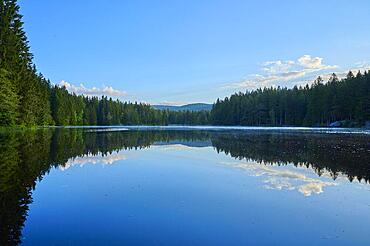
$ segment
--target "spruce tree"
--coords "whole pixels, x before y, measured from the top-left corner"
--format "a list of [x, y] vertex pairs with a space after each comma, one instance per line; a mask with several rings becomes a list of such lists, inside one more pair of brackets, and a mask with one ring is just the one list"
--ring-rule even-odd
[[2, 69], [0, 69], [0, 122], [0, 126], [11, 126], [15, 124], [17, 119], [18, 113], [18, 107], [19, 99], [15, 91], [14, 87], [9, 78], [9, 74], [6, 70]]

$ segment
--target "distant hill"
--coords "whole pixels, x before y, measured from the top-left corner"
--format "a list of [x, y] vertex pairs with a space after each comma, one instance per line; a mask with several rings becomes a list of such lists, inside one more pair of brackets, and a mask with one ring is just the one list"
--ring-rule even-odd
[[174, 141], [170, 141], [162, 142], [163, 141], [154, 142], [154, 145], [160, 146], [173, 145], [181, 145], [189, 147], [208, 147], [212, 146], [212, 142], [209, 140], [202, 141], [202, 140], [183, 141], [180, 140], [172, 140]]
[[212, 108], [212, 104], [200, 103], [192, 103], [194, 104], [189, 104], [180, 106], [162, 105], [152, 105], [153, 108], [160, 110], [164, 110], [181, 111], [187, 111], [185, 110], [194, 111], [198, 111], [205, 110], [210, 111]]

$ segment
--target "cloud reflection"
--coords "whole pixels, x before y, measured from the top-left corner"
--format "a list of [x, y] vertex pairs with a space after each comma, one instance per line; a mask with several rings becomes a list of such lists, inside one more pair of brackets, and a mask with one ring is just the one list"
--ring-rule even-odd
[[64, 171], [65, 170], [69, 169], [71, 167], [78, 165], [81, 167], [87, 164], [98, 164], [100, 163], [104, 165], [112, 165], [114, 162], [127, 159], [125, 155], [123, 153], [119, 152], [115, 152], [110, 154], [105, 154], [103, 155], [102, 153], [96, 154], [89, 154], [73, 158], [71, 158], [66, 162], [64, 166], [60, 166], [60, 170]]
[[238, 168], [245, 170], [249, 172], [254, 176], [262, 176], [265, 178], [263, 182], [266, 189], [283, 190], [295, 190], [299, 192], [305, 196], [310, 196], [313, 194], [319, 194], [324, 192], [324, 187], [338, 185], [338, 183], [330, 181], [324, 181], [320, 179], [307, 176], [307, 174], [301, 172], [284, 169], [281, 169], [284, 167], [268, 166], [257, 163], [249, 162], [237, 163], [234, 162], [230, 163], [222, 163]]

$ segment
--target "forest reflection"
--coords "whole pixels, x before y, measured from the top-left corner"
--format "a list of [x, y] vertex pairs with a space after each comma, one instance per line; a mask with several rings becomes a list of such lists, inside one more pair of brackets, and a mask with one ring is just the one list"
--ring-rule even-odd
[[86, 163], [104, 163], [109, 164], [126, 157], [119, 151], [148, 148], [153, 145], [180, 144], [195, 147], [212, 147], [219, 153], [224, 153], [239, 160], [253, 161], [264, 166], [293, 164], [297, 166], [305, 166], [315, 171], [319, 176], [328, 172], [334, 180], [340, 175], [347, 177], [349, 181], [357, 180], [361, 182], [368, 183], [370, 179], [370, 145], [369, 136], [365, 135], [301, 133], [286, 133], [235, 131], [154, 131], [150, 130], [138, 131], [94, 131], [83, 129], [42, 129], [38, 130], [17, 130], [0, 132], [0, 241], [2, 245], [15, 245], [21, 243], [21, 232], [27, 216], [29, 206], [32, 202], [32, 193], [38, 181], [53, 168], [58, 168], [64, 170], [76, 164], [82, 165]]

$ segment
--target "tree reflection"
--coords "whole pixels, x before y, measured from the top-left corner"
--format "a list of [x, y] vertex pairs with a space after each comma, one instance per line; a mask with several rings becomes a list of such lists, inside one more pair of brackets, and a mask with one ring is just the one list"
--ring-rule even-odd
[[81, 129], [44, 129], [29, 131], [0, 131], [0, 245], [15, 245], [21, 243], [21, 232], [26, 219], [29, 205], [32, 201], [32, 192], [35, 188], [37, 182], [54, 167], [65, 168], [70, 158], [99, 155], [105, 156], [123, 149], [129, 150], [147, 148], [154, 144], [167, 144], [175, 142], [196, 147], [203, 146], [212, 146], [219, 152], [223, 152], [237, 159], [248, 159], [265, 164], [283, 165], [291, 163], [297, 166], [305, 166], [314, 169], [319, 176], [325, 171], [329, 171], [334, 180], [340, 174], [346, 175], [350, 181], [357, 179], [361, 181], [370, 182], [370, 144], [369, 137], [365, 135], [309, 134], [293, 134], [238, 132], [196, 131], [126, 131], [104, 132]]
[[339, 174], [345, 175], [351, 181], [355, 180], [369, 182], [370, 178], [370, 137], [366, 135], [360, 135], [356, 136], [352, 135], [336, 134], [304, 134], [300, 133], [291, 134], [267, 133], [253, 134], [249, 133], [239, 134], [241, 133], [227, 134], [223, 133], [212, 137], [212, 143], [218, 152], [223, 152], [237, 159], [249, 159], [263, 164], [285, 165], [291, 163], [297, 166], [305, 166], [313, 169], [320, 177], [324, 172], [328, 171], [333, 179], [335, 180]]
[[48, 162], [51, 132], [49, 131], [41, 131], [36, 134], [29, 132], [9, 132], [0, 134], [0, 241], [2, 245], [14, 245], [20, 243], [21, 230], [26, 219], [28, 209], [28, 205], [32, 202], [31, 192], [35, 187], [36, 181], [41, 179], [44, 174], [49, 171], [51, 165]]

